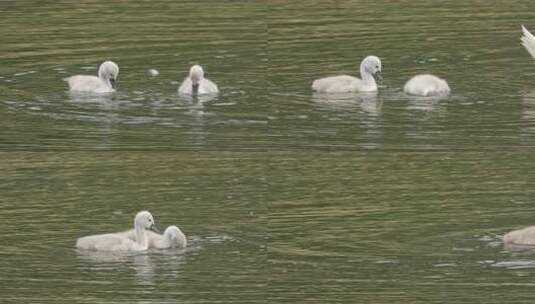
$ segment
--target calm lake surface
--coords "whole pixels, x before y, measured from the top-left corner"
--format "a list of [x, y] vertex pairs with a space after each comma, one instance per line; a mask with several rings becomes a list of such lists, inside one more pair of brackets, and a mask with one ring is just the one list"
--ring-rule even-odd
[[[520, 45], [520, 24], [535, 32], [535, 12], [531, 1], [215, 1], [2, 1], [0, 9], [0, 303], [531, 303], [535, 302], [535, 251], [504, 248], [500, 237], [509, 230], [535, 224], [535, 62]], [[162, 231], [167, 225], [178, 225], [188, 237], [189, 247], [182, 251], [151, 250], [140, 254], [106, 254], [78, 251], [73, 246], [78, 236], [129, 229], [136, 211], [150, 209]], [[356, 74], [362, 57], [373, 54], [382, 58], [384, 77], [378, 94], [324, 96], [310, 92], [313, 79], [336, 74]], [[111, 97], [71, 96], [62, 78], [76, 74], [96, 74], [98, 65], [108, 58], [120, 64], [119, 91]], [[193, 63], [202, 63], [208, 77], [218, 84], [222, 92], [217, 97], [192, 100], [176, 95], [177, 87]], [[416, 98], [405, 95], [401, 88], [412, 75], [428, 72], [446, 78], [454, 92], [447, 98]], [[155, 78], [146, 73], [151, 67], [161, 73]]]

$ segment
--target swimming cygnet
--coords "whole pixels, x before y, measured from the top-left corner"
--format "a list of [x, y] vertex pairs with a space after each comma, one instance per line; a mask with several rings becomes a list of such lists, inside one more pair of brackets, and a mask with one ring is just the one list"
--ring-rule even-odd
[[[180, 229], [176, 226], [168, 226], [164, 232], [163, 235], [149, 231], [147, 233], [149, 248], [165, 249], [170, 248], [177, 248], [181, 249], [187, 247], [187, 241], [186, 237]], [[125, 231], [125, 235], [132, 240], [136, 240], [136, 235], [134, 230], [130, 230], [126, 232]]]
[[119, 72], [119, 67], [114, 62], [110, 61], [106, 61], [100, 65], [98, 72], [98, 76], [82, 75], [76, 75], [63, 79], [68, 82], [69, 87], [71, 91], [93, 93], [106, 93], [115, 92], [116, 84]]
[[450, 88], [445, 80], [433, 75], [427, 74], [420, 74], [422, 75], [417, 75], [412, 78], [405, 84], [404, 89], [405, 93], [412, 95], [425, 96], [446, 95], [450, 92]]
[[149, 76], [154, 77], [158, 76], [159, 75], [159, 71], [155, 69], [152, 68], [147, 71], [147, 72]]
[[135, 216], [134, 223], [135, 240], [129, 238], [124, 235], [124, 232], [94, 235], [78, 238], [75, 246], [80, 249], [103, 251], [141, 251], [149, 249], [149, 240], [146, 229], [157, 230], [153, 216], [147, 211], [141, 211]]
[[191, 95], [211, 94], [215, 94], [219, 92], [217, 85], [213, 82], [206, 78], [204, 78], [204, 71], [200, 65], [194, 65], [190, 68], [189, 75], [181, 84], [178, 89], [178, 93], [182, 94]]
[[381, 60], [375, 56], [367, 56], [361, 63], [360, 68], [360, 72], [362, 79], [356, 77], [345, 75], [335, 76], [318, 79], [313, 82], [312, 87], [313, 90], [320, 93], [337, 93], [360, 92], [373, 92], [377, 91], [377, 85], [373, 75], [381, 76], [382, 67]]
[[535, 226], [531, 226], [521, 229], [512, 231], [504, 235], [503, 239], [504, 243], [508, 244], [519, 245], [535, 245]]

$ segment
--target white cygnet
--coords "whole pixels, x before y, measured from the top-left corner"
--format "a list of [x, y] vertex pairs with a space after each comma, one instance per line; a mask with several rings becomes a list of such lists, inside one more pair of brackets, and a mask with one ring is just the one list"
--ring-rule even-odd
[[382, 69], [381, 60], [375, 56], [367, 56], [361, 63], [360, 68], [360, 72], [362, 79], [356, 77], [345, 75], [335, 76], [318, 79], [313, 82], [312, 87], [313, 90], [320, 93], [338, 93], [361, 92], [373, 92], [377, 91], [377, 85], [373, 76], [376, 74], [380, 77]]
[[[187, 241], [186, 237], [182, 231], [176, 226], [170, 226], [166, 228], [163, 234], [160, 234], [149, 231], [147, 233], [149, 248], [165, 249], [172, 248], [177, 248], [181, 249], [187, 247]], [[126, 232], [125, 231], [125, 235], [132, 240], [136, 240], [136, 235], [134, 230], [130, 230]]]
[[100, 65], [98, 72], [98, 76], [82, 75], [77, 75], [66, 78], [63, 80], [67, 81], [70, 89], [70, 91], [92, 93], [106, 93], [115, 92], [116, 84], [119, 72], [119, 67], [114, 62], [110, 61], [106, 61]]
[[404, 89], [405, 93], [412, 95], [425, 96], [446, 95], [450, 92], [450, 88], [445, 80], [430, 74], [420, 74], [422, 75], [417, 75], [412, 78], [405, 84]]
[[504, 235], [503, 239], [504, 243], [508, 244], [519, 245], [535, 245], [535, 226], [531, 226], [521, 229], [512, 231]]
[[524, 26], [520, 27], [522, 28], [523, 35], [521, 38], [522, 44], [528, 52], [534, 59], [535, 57], [535, 36], [533, 36]]
[[147, 211], [141, 211], [135, 216], [134, 223], [135, 240], [129, 238], [125, 236], [124, 232], [94, 235], [78, 238], [76, 244], [77, 248], [86, 250], [107, 251], [141, 251], [149, 249], [149, 240], [146, 229], [157, 230], [153, 216]]
[[147, 73], [149, 76], [154, 77], [158, 76], [159, 75], [159, 71], [155, 69], [152, 69], [152, 68], [148, 70]]
[[214, 94], [219, 92], [217, 85], [213, 82], [206, 78], [204, 78], [204, 71], [200, 65], [195, 65], [190, 68], [189, 75], [181, 84], [178, 89], [178, 93], [188, 95]]

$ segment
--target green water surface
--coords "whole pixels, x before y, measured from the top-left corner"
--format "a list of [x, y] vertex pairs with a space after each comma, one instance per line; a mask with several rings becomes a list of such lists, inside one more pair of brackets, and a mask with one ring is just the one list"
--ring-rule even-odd
[[[534, 303], [535, 251], [504, 248], [500, 237], [509, 230], [535, 224], [535, 63], [519, 43], [521, 23], [535, 31], [535, 11], [532, 1], [388, 1], [163, 1], [88, 0], [80, 1], [1, 1], [0, 5], [0, 303]], [[129, 229], [136, 211], [150, 209], [161, 229], [174, 223], [188, 235], [188, 250], [152, 250], [139, 254], [82, 252], [73, 247], [78, 236]], [[377, 94], [321, 95], [311, 93], [310, 82], [319, 77], [340, 74], [356, 75], [361, 58], [372, 54], [382, 58], [384, 78]], [[63, 78], [76, 74], [95, 74], [101, 61], [112, 59], [120, 65], [119, 92], [106, 98], [70, 95]], [[191, 64], [202, 63], [208, 77], [220, 86], [220, 95], [196, 100], [178, 96], [176, 90]], [[404, 81], [419, 73], [433, 73], [448, 80], [453, 94], [444, 98], [415, 98], [403, 94]], [[149, 77], [147, 69], [158, 69], [158, 77]]]

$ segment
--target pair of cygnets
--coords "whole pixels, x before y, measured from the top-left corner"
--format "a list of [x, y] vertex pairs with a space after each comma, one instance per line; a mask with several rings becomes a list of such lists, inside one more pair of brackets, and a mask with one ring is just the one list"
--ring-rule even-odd
[[134, 229], [122, 232], [94, 235], [78, 238], [76, 243], [76, 247], [83, 250], [106, 251], [143, 251], [152, 248], [161, 249], [176, 248], [181, 249], [187, 247], [187, 240], [185, 236], [179, 228], [175, 226], [169, 226], [163, 234], [159, 234], [153, 217], [151, 213], [147, 211], [142, 211], [137, 213], [134, 220]]
[[[100, 65], [98, 72], [98, 76], [84, 75], [78, 75], [65, 78], [69, 85], [70, 91], [76, 92], [95, 93], [110, 93], [115, 91], [119, 72], [119, 68], [117, 64], [111, 61], [106, 61]], [[193, 65], [190, 69], [188, 77], [185, 78], [178, 89], [178, 93], [186, 95], [217, 94], [220, 91], [215, 83], [204, 77], [204, 69], [199, 65]]]
[[[312, 90], [322, 93], [338, 93], [361, 92], [377, 92], [377, 85], [373, 75], [381, 75], [382, 67], [381, 60], [375, 56], [368, 56], [361, 62], [360, 69], [361, 78], [345, 75], [329, 77], [315, 80], [312, 85]], [[407, 94], [423, 96], [441, 95], [445, 95], [450, 92], [450, 88], [448, 84], [445, 80], [433, 75], [426, 74], [417, 75], [410, 79], [404, 86], [404, 90]], [[533, 58], [535, 58], [535, 37], [523, 26], [521, 27], [523, 35], [521, 38], [522, 44]]]
[[[363, 92], [375, 92], [378, 90], [374, 75], [381, 77], [382, 67], [381, 60], [375, 56], [368, 56], [361, 62], [360, 69], [361, 78], [346, 75], [334, 76], [315, 80], [312, 85], [313, 90], [320, 93], [340, 93]], [[427, 74], [422, 74], [413, 77], [404, 85], [404, 90], [407, 94], [423, 96], [444, 95], [450, 93], [450, 88], [445, 80], [433, 75]]]

